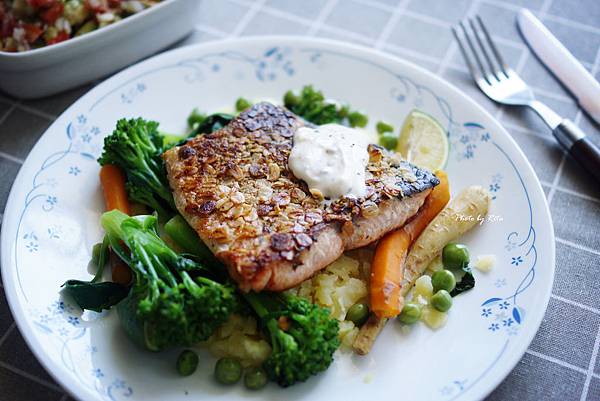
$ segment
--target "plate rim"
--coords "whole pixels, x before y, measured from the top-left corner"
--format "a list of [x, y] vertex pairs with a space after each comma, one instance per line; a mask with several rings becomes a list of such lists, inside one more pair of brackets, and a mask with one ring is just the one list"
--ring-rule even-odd
[[[505, 372], [486, 378], [490, 384], [476, 394], [474, 399], [483, 399], [498, 387], [501, 382], [512, 372], [525, 353], [538, 331], [546, 312], [551, 295], [556, 269], [556, 248], [554, 226], [548, 202], [538, 177], [524, 152], [506, 128], [487, 110], [462, 90], [442, 77], [410, 61], [393, 54], [365, 46], [332, 39], [284, 35], [266, 35], [218, 39], [185, 46], [166, 51], [140, 61], [110, 76], [81, 96], [59, 115], [37, 140], [29, 152], [12, 184], [3, 215], [2, 227], [8, 227], [9, 210], [15, 210], [17, 194], [15, 184], [21, 180], [25, 174], [25, 165], [34, 162], [30, 155], [41, 147], [41, 142], [48, 132], [54, 130], [65, 115], [70, 114], [83, 99], [96, 92], [102, 93], [103, 88], [110, 86], [113, 81], [145, 63], [154, 62], [158, 59], [173, 56], [179, 53], [202, 51], [202, 48], [220, 45], [232, 46], [242, 46], [246, 43], [265, 44], [288, 42], [330, 46], [345, 52], [356, 52], [399, 65], [406, 69], [411, 69], [427, 77], [427, 81], [432, 81], [459, 95], [469, 107], [475, 109], [493, 123], [495, 131], [502, 133], [520, 156], [528, 173], [534, 178], [532, 184], [536, 191], [541, 194], [542, 205], [535, 205], [542, 210], [540, 218], [549, 224], [550, 253], [549, 257], [550, 261], [549, 284], [543, 293], [544, 303], [543, 308], [539, 308], [540, 312], [531, 322], [532, 329], [517, 345], [517, 349], [507, 356]], [[5, 296], [14, 320], [19, 331], [32, 353], [48, 373], [61, 387], [65, 392], [79, 400], [84, 400], [91, 391], [66, 375], [59, 375], [62, 371], [62, 366], [53, 362], [43, 350], [43, 344], [27, 330], [27, 317], [18, 313], [20, 305], [16, 291], [13, 275], [8, 266], [13, 267], [11, 259], [12, 244], [6, 230], [2, 230], [0, 237], [0, 266]]]

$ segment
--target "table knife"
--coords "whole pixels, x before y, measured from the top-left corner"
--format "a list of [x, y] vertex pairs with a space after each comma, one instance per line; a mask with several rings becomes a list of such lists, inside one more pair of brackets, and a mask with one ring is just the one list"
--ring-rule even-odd
[[575, 97], [581, 108], [585, 110], [596, 122], [600, 124], [600, 84], [553, 34], [527, 9], [522, 9], [519, 13], [517, 19], [520, 30], [527, 43], [539, 58], [558, 79]]
[[[600, 84], [594, 78], [569, 51], [529, 10], [521, 9], [517, 17], [517, 22], [522, 35], [530, 47], [538, 57], [560, 81], [576, 97], [578, 104], [600, 125]], [[600, 150], [571, 120], [565, 119], [562, 123], [553, 128], [553, 132], [558, 140], [569, 152], [579, 162], [595, 177], [600, 181]]]

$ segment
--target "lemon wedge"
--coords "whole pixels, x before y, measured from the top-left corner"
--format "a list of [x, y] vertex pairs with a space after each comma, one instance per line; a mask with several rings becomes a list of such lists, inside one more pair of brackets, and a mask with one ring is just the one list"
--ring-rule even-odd
[[413, 110], [408, 115], [401, 130], [396, 150], [399, 153], [408, 161], [420, 167], [433, 171], [444, 168], [448, 158], [449, 144], [445, 129], [441, 125], [440, 123], [431, 116], [418, 110]]

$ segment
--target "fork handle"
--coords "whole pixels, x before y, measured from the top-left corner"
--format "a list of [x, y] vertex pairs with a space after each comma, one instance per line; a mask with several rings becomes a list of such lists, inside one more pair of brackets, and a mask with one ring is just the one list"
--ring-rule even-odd
[[557, 139], [569, 152], [571, 156], [575, 159], [595, 177], [600, 183], [600, 149], [584, 134], [582, 130], [578, 127], [569, 119], [564, 119], [552, 132]]

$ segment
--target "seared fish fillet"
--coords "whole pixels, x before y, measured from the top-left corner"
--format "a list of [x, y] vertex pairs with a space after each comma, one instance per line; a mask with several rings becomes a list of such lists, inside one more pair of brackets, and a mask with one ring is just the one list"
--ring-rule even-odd
[[266, 290], [280, 291], [297, 285], [339, 257], [344, 250], [360, 247], [375, 241], [390, 231], [401, 226], [416, 213], [430, 191], [440, 181], [431, 173], [413, 166], [376, 145], [369, 145], [370, 160], [367, 169], [367, 196], [359, 199], [344, 198], [331, 202], [324, 202], [288, 169], [288, 157], [292, 147], [294, 131], [307, 123], [286, 109], [266, 103], [260, 103], [243, 112], [222, 129], [211, 134], [197, 136], [183, 145], [165, 152], [164, 157], [177, 208], [213, 252], [228, 268], [230, 276], [237, 282], [242, 290]]

